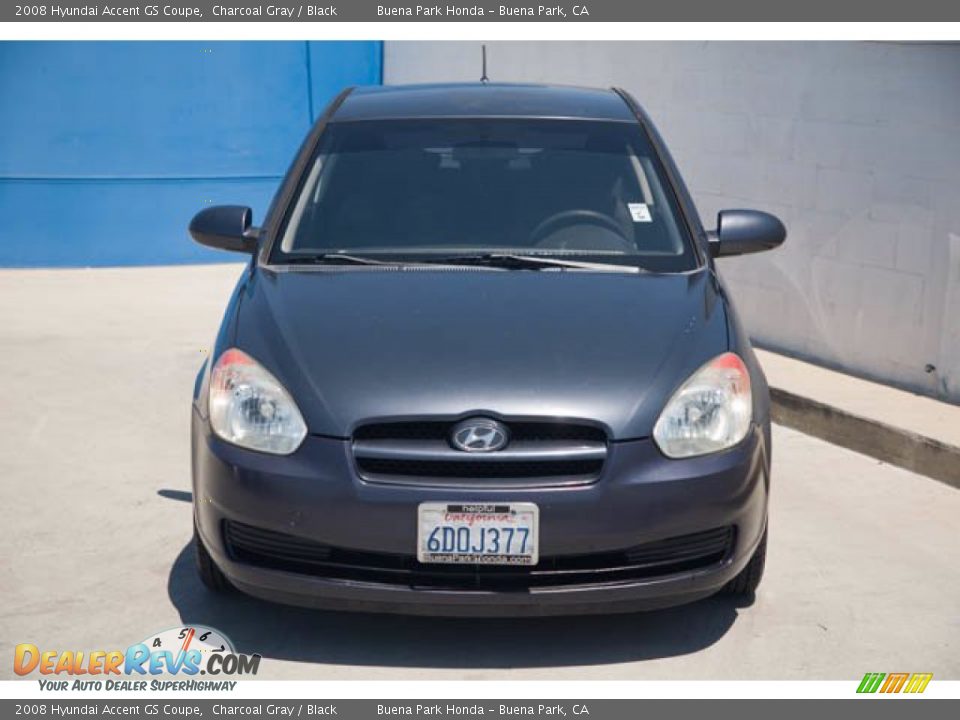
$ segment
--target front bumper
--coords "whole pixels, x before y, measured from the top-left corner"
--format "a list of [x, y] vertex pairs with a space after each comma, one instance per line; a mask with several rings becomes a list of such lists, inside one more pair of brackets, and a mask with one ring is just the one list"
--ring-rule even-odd
[[[602, 476], [593, 484], [571, 487], [482, 490], [473, 489], [379, 485], [362, 480], [356, 472], [349, 441], [308, 437], [298, 451], [287, 457], [270, 456], [234, 447], [211, 435], [207, 422], [193, 411], [193, 481], [195, 517], [200, 538], [218, 566], [236, 587], [251, 595], [278, 602], [321, 608], [434, 615], [487, 616], [574, 614], [649, 609], [691, 602], [715, 593], [745, 566], [765, 530], [769, 468], [766, 434], [759, 426], [737, 447], [720, 454], [684, 460], [666, 460], [649, 439], [611, 444]], [[423, 588], [401, 583], [365, 582], [253, 565], [235, 559], [225, 541], [223, 529], [226, 520], [357, 552], [415, 555], [417, 505], [426, 501], [449, 502], [534, 501], [540, 508], [540, 555], [555, 557], [614, 552], [661, 540], [726, 526], [735, 527], [735, 540], [728, 555], [708, 567], [626, 581], [603, 581], [505, 591]]]

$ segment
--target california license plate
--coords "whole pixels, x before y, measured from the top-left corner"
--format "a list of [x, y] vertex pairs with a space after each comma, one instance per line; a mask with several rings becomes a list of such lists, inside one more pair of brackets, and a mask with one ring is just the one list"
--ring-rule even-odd
[[421, 503], [418, 509], [418, 560], [423, 563], [515, 565], [530, 566], [537, 564], [539, 543], [539, 509], [534, 503], [502, 503], [480, 504], [445, 503]]

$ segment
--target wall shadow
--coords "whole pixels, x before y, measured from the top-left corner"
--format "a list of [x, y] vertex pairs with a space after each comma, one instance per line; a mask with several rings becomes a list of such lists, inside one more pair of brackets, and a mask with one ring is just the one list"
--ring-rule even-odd
[[171, 567], [167, 591], [184, 624], [203, 624], [219, 629], [232, 639], [239, 653], [257, 653], [266, 658], [337, 665], [430, 668], [497, 669], [523, 667], [551, 667], [607, 664], [670, 657], [696, 652], [717, 642], [732, 626], [743, 603], [727, 597], [715, 597], [677, 608], [625, 615], [508, 619], [469, 619], [413, 617], [320, 611], [272, 604], [236, 592], [217, 596], [203, 587], [194, 569], [194, 549], [192, 541], [184, 547]]

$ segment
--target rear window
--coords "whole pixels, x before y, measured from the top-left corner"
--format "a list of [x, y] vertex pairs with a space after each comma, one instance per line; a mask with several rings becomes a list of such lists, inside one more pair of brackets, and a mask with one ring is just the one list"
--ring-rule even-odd
[[271, 261], [280, 263], [300, 256], [333, 253], [412, 259], [422, 255], [503, 252], [572, 257], [641, 266], [648, 270], [674, 272], [696, 268], [697, 259], [659, 160], [640, 126], [632, 123], [570, 120], [457, 119], [333, 122], [326, 128]]

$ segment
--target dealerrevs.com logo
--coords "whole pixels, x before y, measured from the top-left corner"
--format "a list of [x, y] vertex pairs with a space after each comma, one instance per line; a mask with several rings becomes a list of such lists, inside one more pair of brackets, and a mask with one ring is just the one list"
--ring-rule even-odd
[[[17, 675], [26, 676], [36, 673], [45, 676], [74, 676], [74, 679], [39, 679], [42, 690], [225, 690], [232, 690], [237, 682], [219, 679], [224, 677], [251, 676], [258, 672], [261, 656], [237, 653], [231, 641], [217, 629], [203, 626], [188, 626], [169, 629], [155, 634], [122, 650], [43, 650], [30, 643], [17, 644], [14, 655], [14, 670]], [[179, 676], [192, 677], [181, 681], [160, 680], [115, 679], [115, 676]], [[191, 679], [199, 675], [213, 678], [202, 680]]]

